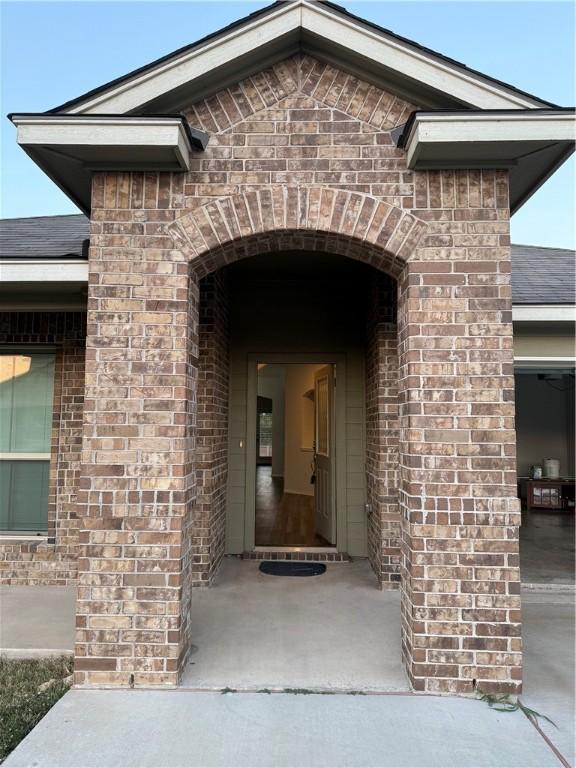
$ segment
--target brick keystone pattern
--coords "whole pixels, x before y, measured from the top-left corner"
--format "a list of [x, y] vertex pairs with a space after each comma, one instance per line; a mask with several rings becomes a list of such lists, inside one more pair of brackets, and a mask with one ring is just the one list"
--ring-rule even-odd
[[202, 277], [238, 259], [262, 253], [293, 249], [318, 250], [342, 254], [365, 262], [392, 275], [399, 275], [406, 261], [414, 251], [427, 225], [414, 215], [387, 203], [359, 193], [320, 187], [290, 187], [258, 190], [219, 199], [204, 205], [181, 217], [168, 227], [178, 249], [187, 255], [195, 273]]

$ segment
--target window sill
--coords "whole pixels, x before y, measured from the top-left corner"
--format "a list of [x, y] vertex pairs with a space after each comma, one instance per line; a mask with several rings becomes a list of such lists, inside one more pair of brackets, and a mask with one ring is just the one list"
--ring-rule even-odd
[[28, 542], [35, 541], [41, 543], [49, 542], [50, 538], [48, 535], [32, 535], [17, 533], [0, 533], [0, 543], [9, 543]]

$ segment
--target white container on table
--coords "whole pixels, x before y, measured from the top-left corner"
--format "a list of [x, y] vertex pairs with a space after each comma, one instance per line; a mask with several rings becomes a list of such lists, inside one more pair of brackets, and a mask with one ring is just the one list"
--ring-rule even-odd
[[543, 462], [544, 466], [544, 477], [547, 479], [555, 480], [559, 478], [560, 470], [560, 463], [558, 459], [549, 458], [545, 458]]

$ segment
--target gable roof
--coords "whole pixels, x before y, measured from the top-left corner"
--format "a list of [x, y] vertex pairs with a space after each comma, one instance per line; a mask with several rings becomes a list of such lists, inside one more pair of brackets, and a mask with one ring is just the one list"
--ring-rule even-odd
[[534, 96], [366, 20], [327, 0], [281, 0], [263, 8], [197, 41], [50, 110], [49, 114], [128, 114], [140, 114], [178, 109], [186, 97], [200, 98], [215, 87], [220, 88], [297, 52], [304, 52], [347, 69], [361, 78], [425, 108], [548, 108], [557, 106]]
[[[91, 208], [91, 177], [94, 170], [189, 171], [194, 138], [200, 140], [200, 151], [205, 149], [209, 137], [189, 128], [180, 111], [297, 53], [321, 60], [328, 68], [341, 70], [395, 96], [418, 109], [405, 150], [411, 170], [466, 168], [510, 168], [510, 209], [513, 214], [574, 151], [574, 110], [555, 106], [362, 19], [325, 0], [284, 0], [257, 11], [220, 31], [46, 113], [15, 113], [8, 115], [17, 128], [17, 141], [38, 166], [87, 214]], [[488, 113], [492, 113], [491, 133], [487, 136], [485, 123]]]
[[[0, 258], [26, 260], [75, 258], [86, 259], [89, 234], [89, 219], [82, 215], [64, 215], [0, 220]], [[513, 301], [515, 305], [525, 304], [570, 305], [576, 304], [576, 251], [568, 249], [520, 245], [511, 245]]]
[[576, 304], [576, 252], [572, 250], [547, 247], [520, 245], [512, 245], [512, 283], [513, 303], [533, 305], [540, 304], [554, 305], [567, 304]]

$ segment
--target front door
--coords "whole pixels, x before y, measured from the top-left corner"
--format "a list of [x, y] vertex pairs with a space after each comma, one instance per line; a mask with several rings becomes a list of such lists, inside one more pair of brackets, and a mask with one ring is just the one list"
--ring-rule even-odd
[[335, 544], [336, 535], [333, 483], [334, 477], [334, 421], [333, 417], [334, 399], [334, 374], [332, 365], [327, 365], [316, 372], [314, 378], [315, 390], [315, 432], [314, 451], [315, 495], [315, 523], [317, 533], [331, 544]]

